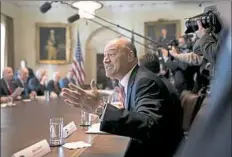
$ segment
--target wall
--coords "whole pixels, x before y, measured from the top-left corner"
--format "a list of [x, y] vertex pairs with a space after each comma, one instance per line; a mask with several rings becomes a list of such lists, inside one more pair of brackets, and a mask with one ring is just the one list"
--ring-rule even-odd
[[[55, 6], [45, 14], [39, 13], [39, 7], [32, 6], [28, 7], [21, 7], [20, 22], [16, 22], [17, 26], [14, 26], [21, 30], [17, 32], [16, 38], [15, 65], [19, 66], [20, 60], [22, 59], [26, 59], [31, 67], [37, 69], [42, 67], [47, 69], [50, 77], [53, 71], [61, 71], [61, 74], [64, 76], [66, 72], [70, 67], [70, 65], [39, 65], [36, 63], [35, 34], [35, 26], [36, 22], [62, 22], [66, 23], [68, 17], [74, 14], [75, 12], [69, 8], [61, 6]], [[144, 34], [144, 22], [155, 21], [161, 18], [169, 20], [181, 20], [181, 32], [183, 33], [185, 31], [184, 20], [182, 19], [196, 15], [202, 12], [202, 8], [199, 8], [197, 4], [178, 4], [174, 6], [159, 6], [147, 8], [136, 8], [131, 11], [127, 10], [117, 10], [103, 9], [98, 11], [97, 15], [127, 28], [132, 29], [132, 27], [136, 33]], [[96, 62], [94, 56], [96, 52], [88, 51], [93, 48], [87, 48], [94, 42], [94, 46], [101, 45], [98, 49], [96, 47], [94, 51], [99, 51], [103, 52], [102, 44], [101, 39], [102, 35], [98, 34], [97, 30], [102, 27], [90, 22], [86, 26], [86, 21], [82, 19], [77, 22], [73, 24], [73, 45], [75, 48], [76, 38], [76, 31], [78, 26], [80, 32], [80, 36], [82, 49], [86, 63], [85, 64], [87, 76], [87, 82], [89, 82], [92, 78], [96, 79]], [[144, 47], [136, 45], [139, 54], [142, 54], [144, 50]], [[131, 34], [127, 32], [120, 29], [113, 27], [117, 30], [126, 35], [131, 36]], [[141, 38], [135, 36], [135, 39], [143, 43], [145, 41]], [[100, 35], [96, 40], [92, 41], [93, 35], [96, 36]], [[104, 23], [97, 19], [93, 19], [102, 23]], [[105, 23], [105, 25], [109, 25]]]
[[[22, 48], [20, 41], [22, 40], [21, 31], [22, 30], [21, 27], [21, 9], [11, 4], [7, 3], [3, 1], [1, 1], [1, 13], [12, 18], [13, 20], [14, 42], [15, 46], [14, 44], [14, 58], [16, 62], [17, 58], [21, 55], [17, 52], [21, 52], [21, 48]], [[5, 61], [7, 61], [6, 59]]]

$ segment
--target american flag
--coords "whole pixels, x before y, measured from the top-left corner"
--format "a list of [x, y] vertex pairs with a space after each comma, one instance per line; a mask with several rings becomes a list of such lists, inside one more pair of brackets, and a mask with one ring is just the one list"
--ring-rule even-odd
[[77, 33], [77, 44], [75, 50], [74, 56], [73, 59], [72, 70], [74, 75], [73, 76], [75, 80], [78, 85], [84, 84], [84, 82], [86, 75], [84, 69], [84, 62], [81, 49], [80, 39], [79, 34], [79, 30]]

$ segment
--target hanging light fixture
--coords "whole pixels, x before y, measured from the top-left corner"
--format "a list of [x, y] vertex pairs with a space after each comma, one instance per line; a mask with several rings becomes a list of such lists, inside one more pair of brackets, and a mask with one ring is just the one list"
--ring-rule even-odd
[[103, 4], [97, 1], [80, 1], [72, 3], [72, 6], [78, 8], [79, 10], [78, 14], [79, 14], [81, 18], [91, 19], [94, 18], [95, 12], [97, 10], [102, 8], [103, 6]]

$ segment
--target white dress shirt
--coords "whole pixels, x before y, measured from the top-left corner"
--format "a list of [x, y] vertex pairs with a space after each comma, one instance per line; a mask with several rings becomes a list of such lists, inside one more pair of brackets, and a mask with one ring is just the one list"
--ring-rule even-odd
[[120, 85], [124, 87], [125, 99], [126, 99], [128, 85], [129, 79], [131, 75], [132, 72], [136, 66], [136, 65], [120, 80]]

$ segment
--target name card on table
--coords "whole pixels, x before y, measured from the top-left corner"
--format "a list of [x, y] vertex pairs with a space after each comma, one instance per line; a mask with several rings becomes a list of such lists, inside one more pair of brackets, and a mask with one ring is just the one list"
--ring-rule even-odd
[[47, 141], [48, 140], [43, 140], [39, 142], [22, 150], [12, 155], [14, 156], [11, 157], [42, 157], [49, 153], [51, 150], [49, 145]]
[[77, 128], [74, 122], [72, 120], [72, 122], [68, 124], [64, 127], [63, 128], [63, 137], [66, 138], [71, 135], [71, 134], [77, 130]]

